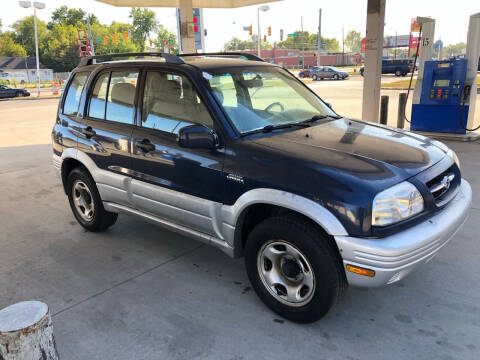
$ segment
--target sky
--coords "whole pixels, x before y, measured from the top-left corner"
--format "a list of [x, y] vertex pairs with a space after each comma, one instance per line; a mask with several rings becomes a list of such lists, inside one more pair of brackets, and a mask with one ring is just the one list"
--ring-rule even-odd
[[[284, 0], [270, 3], [270, 11], [260, 12], [262, 37], [269, 25], [273, 28], [269, 42], [279, 41], [281, 28], [285, 35], [300, 29], [302, 16], [304, 29], [311, 32], [317, 32], [319, 8], [322, 8], [322, 37], [336, 37], [341, 44], [343, 26], [345, 34], [350, 30], [359, 31], [364, 37], [366, 22], [366, 10], [367, 0]], [[445, 0], [386, 0], [385, 35], [409, 34], [410, 19], [419, 16], [429, 16], [436, 19], [435, 32], [435, 40], [441, 38], [445, 45], [466, 41], [469, 16], [480, 11], [480, 0], [458, 0], [454, 2]], [[243, 31], [243, 27], [253, 24], [253, 32], [257, 33], [257, 5], [234, 9], [204, 9], [204, 22], [207, 33], [205, 40], [206, 51], [220, 51], [224, 44], [234, 36], [244, 39], [248, 39], [248, 32]], [[39, 18], [48, 22], [53, 10], [63, 5], [76, 8], [80, 7], [95, 14], [102, 23], [121, 22], [129, 22], [129, 8], [116, 7], [91, 0], [73, 1], [57, 0], [39, 0], [46, 4], [46, 9], [37, 12]], [[17, 0], [0, 0], [0, 17], [5, 31], [15, 21], [31, 14], [33, 10], [20, 7]], [[157, 20], [171, 31], [176, 33], [175, 8], [152, 8], [157, 16]]]

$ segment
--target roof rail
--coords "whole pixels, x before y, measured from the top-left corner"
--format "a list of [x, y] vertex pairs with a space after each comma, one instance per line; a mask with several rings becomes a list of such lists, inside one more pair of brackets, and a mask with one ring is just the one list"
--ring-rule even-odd
[[210, 53], [195, 53], [181, 54], [177, 56], [182, 57], [192, 57], [197, 56], [202, 57], [200, 56], [213, 57], [217, 56], [230, 57], [243, 57], [247, 59], [247, 60], [265, 62], [263, 59], [255, 55], [249, 53], [243, 52], [214, 52]]
[[105, 59], [121, 57], [135, 57], [139, 58], [144, 57], [160, 57], [164, 58], [167, 63], [184, 64], [184, 62], [182, 59], [175, 55], [167, 53], [151, 52], [133, 52], [131, 53], [118, 53], [97, 55], [84, 58], [81, 59], [78, 66], [85, 66], [95, 64], [97, 59]]

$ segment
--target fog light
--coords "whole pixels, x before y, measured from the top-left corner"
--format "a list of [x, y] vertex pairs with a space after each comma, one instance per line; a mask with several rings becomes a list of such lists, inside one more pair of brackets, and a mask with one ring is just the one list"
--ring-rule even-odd
[[370, 269], [366, 269], [348, 264], [346, 265], [346, 269], [350, 272], [361, 275], [369, 277], [374, 277], [375, 275], [375, 271]]

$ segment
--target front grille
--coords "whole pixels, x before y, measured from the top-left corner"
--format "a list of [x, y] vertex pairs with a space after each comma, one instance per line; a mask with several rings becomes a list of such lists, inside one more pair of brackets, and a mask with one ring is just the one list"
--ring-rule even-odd
[[432, 195], [435, 203], [438, 207], [446, 205], [455, 195], [457, 190], [460, 183], [460, 175], [458, 171], [457, 172], [454, 165], [449, 168], [432, 179], [426, 182], [426, 184]]

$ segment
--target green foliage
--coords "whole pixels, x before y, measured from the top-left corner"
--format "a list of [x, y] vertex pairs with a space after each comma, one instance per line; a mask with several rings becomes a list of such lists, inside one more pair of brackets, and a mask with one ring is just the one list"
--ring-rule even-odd
[[26, 52], [22, 45], [15, 43], [13, 38], [8, 34], [0, 34], [0, 56], [3, 57], [19, 56], [21, 57], [26, 56]]
[[466, 43], [462, 42], [458, 43], [449, 45], [444, 47], [442, 52], [444, 57], [448, 57], [460, 55], [465, 53], [466, 49]]
[[360, 32], [354, 31], [355, 30], [350, 30], [345, 37], [344, 42], [347, 51], [354, 53], [360, 53], [361, 49], [361, 42], [362, 38]]
[[77, 47], [78, 30], [75, 26], [71, 25], [55, 24], [48, 33], [45, 39], [44, 51], [41, 54], [41, 61], [46, 67], [51, 68], [56, 72], [69, 71], [77, 65], [79, 60], [78, 55], [78, 45]]
[[[278, 43], [277, 46], [283, 49], [303, 49], [312, 51], [313, 50], [317, 50], [317, 43], [318, 35], [314, 33], [311, 34], [307, 31], [296, 31], [297, 35], [296, 37], [288, 37], [283, 41]], [[340, 47], [339, 42], [334, 38], [328, 38], [322, 37], [322, 52], [340, 52]]]
[[132, 18], [133, 26], [134, 29], [133, 34], [133, 39], [139, 50], [140, 51], [144, 51], [145, 47], [145, 43], [148, 35], [151, 32], [156, 28], [157, 24], [154, 12], [145, 8], [141, 8], [133, 7], [130, 12], [130, 18]]
[[[34, 24], [33, 16], [28, 16], [15, 22], [12, 26], [14, 34], [14, 39], [17, 44], [22, 44], [25, 49], [28, 56], [35, 56], [36, 52], [35, 51]], [[47, 24], [43, 21], [37, 18], [37, 32], [38, 36], [39, 52], [42, 53], [45, 47], [45, 39], [47, 35]]]
[[[91, 26], [93, 40], [96, 54], [122, 53], [127, 52], [137, 52], [137, 46], [130, 37], [125, 40], [123, 36], [123, 32], [128, 30], [132, 31], [133, 29], [131, 24], [119, 23], [114, 22], [109, 26], [103, 25], [98, 23]], [[117, 43], [115, 44], [113, 40], [113, 35], [115, 34], [117, 38]], [[106, 46], [103, 42], [105, 36], [108, 42]], [[101, 42], [97, 42], [99, 38]]]
[[[224, 51], [250, 50], [255, 50], [259, 47], [258, 46], [255, 36], [254, 38], [253, 36], [247, 40], [242, 40], [234, 36], [231, 40], [224, 44]], [[273, 45], [267, 42], [262, 42], [262, 49], [272, 49]]]
[[85, 24], [86, 22], [86, 15], [87, 15], [85, 11], [81, 9], [68, 8], [68, 7], [64, 5], [56, 9], [52, 13], [52, 20], [48, 24], [48, 28], [52, 29], [55, 24], [68, 25], [76, 26], [80, 24], [78, 23]]
[[155, 40], [154, 41], [155, 47], [159, 49], [164, 49], [165, 45], [165, 41], [168, 41], [172, 43], [171, 45], [167, 45], [171, 53], [178, 54], [178, 46], [176, 36], [175, 34], [171, 32], [162, 25], [159, 25], [157, 29], [157, 36]]

